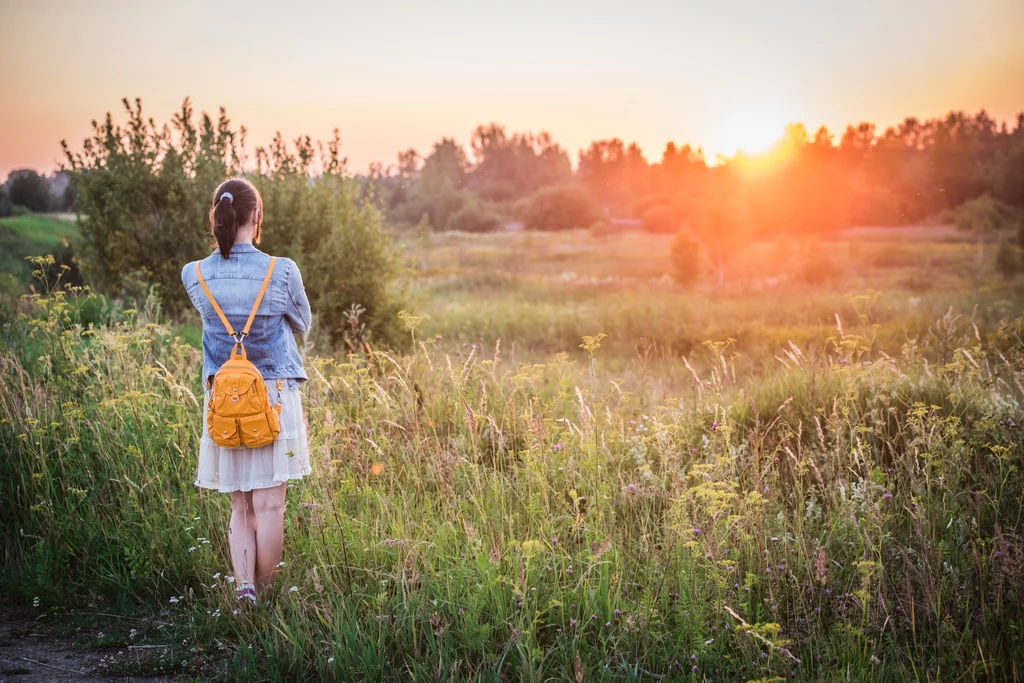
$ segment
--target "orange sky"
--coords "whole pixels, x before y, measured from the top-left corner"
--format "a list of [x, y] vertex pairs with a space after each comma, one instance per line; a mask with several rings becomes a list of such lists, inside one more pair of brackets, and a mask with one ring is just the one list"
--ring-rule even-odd
[[68, 2], [14, 0], [0, 4], [0, 178], [14, 168], [30, 167], [49, 172], [61, 161], [59, 142], [64, 137], [77, 148], [93, 120], [112, 110], [120, 117], [120, 98], [141, 96], [148, 115], [165, 122], [188, 95], [199, 110], [214, 111], [223, 104], [234, 122], [249, 127], [251, 143], [265, 144], [275, 132], [326, 138], [338, 126], [352, 170], [362, 171], [375, 159], [393, 164], [397, 150], [413, 147], [423, 152], [444, 135], [466, 144], [475, 125], [496, 120], [516, 131], [548, 131], [573, 157], [593, 139], [615, 137], [638, 142], [650, 160], [659, 159], [666, 140], [703, 145], [709, 156], [767, 144], [790, 120], [840, 131], [848, 122], [871, 120], [883, 128], [909, 115], [938, 116], [951, 109], [986, 110], [998, 120], [1012, 120], [1024, 107], [1024, 0], [890, 0], [658, 2], [434, 2], [184, 2], [152, 4], [119, 0]]

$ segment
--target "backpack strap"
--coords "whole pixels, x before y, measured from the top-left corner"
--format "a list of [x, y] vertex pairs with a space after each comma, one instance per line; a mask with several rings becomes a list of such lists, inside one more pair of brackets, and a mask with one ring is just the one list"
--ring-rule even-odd
[[234, 329], [211, 293], [201, 273], [200, 263], [198, 260], [195, 265], [195, 270], [198, 280], [211, 304], [223, 323], [228, 332], [233, 337], [237, 336]]
[[269, 266], [256, 299], [245, 326], [240, 333], [236, 332], [211, 293], [201, 273], [200, 262], [196, 262], [195, 270], [198, 280], [211, 304], [224, 325], [228, 333], [237, 343], [241, 343], [241, 339], [248, 335], [251, 326], [271, 278], [276, 262], [276, 257], [271, 257]]
[[267, 272], [245, 326], [241, 333], [242, 337], [247, 336], [258, 309], [264, 296], [265, 292], [267, 288], [276, 263], [276, 257], [271, 257]]

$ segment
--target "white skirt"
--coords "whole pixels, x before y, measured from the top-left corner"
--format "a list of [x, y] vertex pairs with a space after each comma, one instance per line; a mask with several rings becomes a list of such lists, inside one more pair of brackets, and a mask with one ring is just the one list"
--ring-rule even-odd
[[271, 405], [276, 405], [280, 397], [281, 407], [280, 418], [281, 430], [277, 438], [271, 443], [258, 448], [243, 447], [229, 448], [218, 446], [210, 437], [207, 430], [207, 403], [209, 391], [205, 393], [202, 409], [203, 421], [195, 485], [224, 492], [245, 491], [276, 486], [285, 481], [301, 478], [311, 473], [307, 433], [299, 387], [289, 388], [286, 384], [279, 393], [275, 381], [269, 379], [267, 386]]

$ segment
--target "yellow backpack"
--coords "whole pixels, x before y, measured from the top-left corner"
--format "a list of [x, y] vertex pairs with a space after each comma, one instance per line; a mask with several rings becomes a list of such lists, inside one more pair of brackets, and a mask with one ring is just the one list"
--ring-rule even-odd
[[[244, 447], [255, 448], [272, 443], [280, 432], [280, 402], [271, 408], [267, 388], [261, 373], [247, 358], [243, 342], [249, 331], [266, 290], [275, 266], [276, 258], [272, 257], [264, 280], [244, 329], [239, 334], [235, 331], [212, 295], [201, 274], [198, 261], [195, 269], [200, 284], [228, 332], [235, 341], [230, 357], [214, 375], [207, 408], [207, 429], [210, 436], [217, 445], [230, 448]], [[282, 385], [279, 379], [278, 388]]]

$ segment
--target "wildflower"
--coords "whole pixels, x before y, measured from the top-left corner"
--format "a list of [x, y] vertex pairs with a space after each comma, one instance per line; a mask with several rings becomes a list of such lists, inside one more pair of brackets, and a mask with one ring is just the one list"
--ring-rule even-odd
[[332, 657], [329, 657], [327, 661], [327, 664], [331, 664], [336, 660]]
[[297, 593], [298, 591], [299, 590], [297, 586], [291, 586], [289, 589], [289, 593]]
[[235, 581], [235, 578], [232, 576], [228, 576], [227, 579], [228, 583], [232, 583], [232, 585]]
[[378, 476], [382, 474], [384, 470], [384, 464], [377, 462], [372, 465], [370, 469], [370, 474], [374, 476]]
[[574, 629], [576, 626], [578, 622], [575, 618], [571, 618], [569, 624], [569, 626], [570, 630]]
[[631, 493], [635, 493], [637, 490], [637, 485], [634, 483], [630, 483], [627, 487]]
[[40, 604], [40, 599], [38, 596], [33, 599], [33, 607], [39, 608]]
[[190, 553], [194, 552], [197, 548], [194, 546], [190, 547], [188, 550], [189, 554]]
[[701, 528], [695, 528], [691, 530], [694, 536], [699, 535], [703, 533]]
[[882, 497], [887, 500], [892, 498], [892, 494], [889, 492], [884, 492]]
[[562, 451], [563, 449], [563, 444], [561, 443], [555, 443], [553, 446], [553, 450], [558, 451]]
[[691, 671], [695, 673], [698, 671], [698, 666], [694, 665], [693, 664]]
[[175, 597], [171, 597], [169, 600], [170, 604], [176, 604], [179, 602], [179, 598]]
[[716, 421], [712, 423], [711, 429], [712, 431], [717, 430], [717, 429], [719, 425], [718, 425], [717, 421]]
[[612, 625], [611, 622], [606, 622], [605, 627], [607, 628], [611, 628]]
[[212, 578], [215, 580], [220, 578], [221, 577], [221, 573], [219, 572], [217, 573], [215, 573]]
[[283, 561], [282, 561], [277, 564], [278, 567], [285, 567], [286, 565], [287, 564]]
[[565, 569], [566, 574], [572, 574], [573, 570], [572, 566], [570, 565]]

